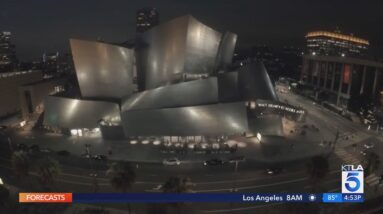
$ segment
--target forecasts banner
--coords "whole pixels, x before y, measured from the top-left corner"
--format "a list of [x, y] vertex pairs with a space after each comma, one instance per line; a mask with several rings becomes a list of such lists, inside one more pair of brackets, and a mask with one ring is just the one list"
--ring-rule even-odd
[[291, 203], [304, 202], [302, 203], [315, 202], [338, 203], [345, 202], [363, 202], [364, 200], [363, 194], [352, 194], [330, 193], [319, 194], [295, 193], [212, 193], [182, 193], [178, 194], [174, 193], [105, 193], [19, 193], [19, 202], [22, 203], [160, 203], [183, 202], [222, 202], [255, 203]]

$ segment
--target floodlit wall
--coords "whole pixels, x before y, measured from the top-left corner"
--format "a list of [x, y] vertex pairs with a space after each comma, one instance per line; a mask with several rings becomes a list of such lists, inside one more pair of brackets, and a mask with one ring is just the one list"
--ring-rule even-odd
[[137, 55], [138, 63], [139, 87], [141, 90], [154, 88], [179, 82], [181, 82], [185, 74], [204, 74], [211, 73], [214, 69], [216, 58], [221, 37], [221, 33], [216, 31], [201, 23], [190, 15], [177, 18], [153, 28], [143, 33], [139, 39], [138, 50]]
[[71, 39], [70, 42], [76, 73], [82, 96], [86, 98], [101, 98], [118, 99], [133, 93], [133, 72], [135, 64], [134, 50], [114, 45], [98, 42], [87, 41], [83, 40]]
[[42, 80], [42, 75], [41, 71], [22, 71], [18, 72], [0, 73], [0, 117], [9, 115], [17, 112], [21, 110], [20, 100], [23, 95], [19, 93], [19, 87], [25, 84]]
[[45, 106], [44, 120], [44, 124], [50, 126], [55, 127], [72, 129], [79, 128], [97, 128], [101, 120], [107, 121], [120, 122], [120, 112], [118, 104], [108, 102], [83, 100], [74, 99], [50, 96], [45, 99], [44, 107]]
[[231, 64], [234, 52], [237, 39], [237, 34], [235, 34], [230, 32], [226, 32], [223, 36], [222, 40], [220, 44], [218, 53], [217, 58], [217, 67], [218, 69], [222, 69]]
[[238, 72], [238, 84], [241, 95], [244, 100], [253, 100], [257, 99], [272, 100], [277, 101], [278, 99], [274, 89], [274, 87], [270, 79], [265, 67], [263, 63], [259, 62], [250, 62], [241, 67]]
[[127, 136], [193, 136], [197, 135], [216, 136], [234, 134], [240, 134], [248, 130], [246, 108], [245, 103], [241, 102], [236, 103], [232, 103], [208, 105], [187, 107], [161, 109], [153, 110], [148, 110], [126, 111], [122, 113], [122, 121], [126, 137]]
[[122, 111], [125, 111], [141, 109], [150, 109], [163, 108], [176, 107], [198, 105], [216, 103], [218, 102], [218, 83], [216, 77], [211, 77], [211, 78], [180, 83], [167, 86], [159, 87], [151, 90], [147, 90], [133, 95], [127, 99], [123, 101], [122, 106]]

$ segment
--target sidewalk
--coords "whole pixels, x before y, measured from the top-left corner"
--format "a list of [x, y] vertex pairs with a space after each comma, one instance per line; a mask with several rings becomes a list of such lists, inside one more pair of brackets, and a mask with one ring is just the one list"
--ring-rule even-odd
[[[251, 138], [241, 137], [236, 138], [229, 141], [238, 145], [238, 149], [236, 153], [232, 154], [195, 154], [192, 149], [188, 149], [188, 154], [168, 154], [160, 152], [159, 145], [147, 144], [138, 143], [133, 145], [127, 140], [118, 140], [120, 141], [107, 140], [97, 137], [85, 137], [65, 136], [53, 134], [25, 131], [17, 133], [12, 139], [12, 143], [23, 143], [27, 145], [39, 145], [41, 149], [48, 148], [57, 151], [64, 150], [68, 151], [72, 154], [79, 155], [84, 154], [86, 149], [85, 144], [91, 144], [90, 148], [91, 154], [98, 154], [107, 155], [109, 159], [114, 160], [136, 161], [140, 162], [159, 163], [166, 158], [177, 157], [183, 161], [192, 163], [205, 161], [212, 158], [221, 158], [225, 159], [235, 156], [245, 156], [247, 160], [262, 163], [272, 163], [276, 161], [281, 162], [298, 160], [308, 158], [315, 155], [319, 155], [325, 152], [323, 148], [312, 142], [309, 136], [294, 139], [275, 136], [263, 136], [260, 144], [255, 137]], [[112, 152], [112, 155], [108, 155], [109, 148]]]

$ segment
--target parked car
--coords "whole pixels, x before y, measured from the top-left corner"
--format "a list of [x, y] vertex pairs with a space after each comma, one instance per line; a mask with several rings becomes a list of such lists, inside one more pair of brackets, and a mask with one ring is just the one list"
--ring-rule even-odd
[[34, 153], [39, 153], [40, 151], [40, 147], [38, 145], [34, 144], [29, 147], [29, 152]]
[[181, 161], [177, 158], [172, 158], [168, 159], [165, 159], [162, 161], [163, 165], [180, 165], [181, 163]]
[[105, 155], [97, 154], [98, 155], [94, 155], [92, 158], [92, 159], [97, 160], [103, 161], [107, 161], [107, 156]]
[[81, 157], [87, 158], [91, 158], [91, 155], [87, 153], [83, 153], [82, 152]]
[[238, 161], [238, 162], [242, 162], [245, 161], [245, 157], [243, 156], [234, 156], [236, 157], [231, 157], [229, 160], [230, 163], [234, 163]]
[[213, 159], [211, 159], [204, 162], [204, 165], [207, 166], [217, 166], [225, 164], [226, 162], [221, 159], [215, 158]]
[[163, 185], [160, 184], [158, 185], [157, 186], [152, 189], [158, 191], [162, 190], [163, 186]]
[[364, 143], [364, 147], [367, 149], [371, 149], [375, 147], [373, 146], [375, 146], [373, 142], [369, 142], [365, 144]]
[[65, 150], [61, 150], [57, 152], [57, 155], [62, 156], [69, 156], [70, 154], [70, 152]]
[[370, 153], [372, 152], [367, 149], [365, 149], [360, 152], [361, 154], [361, 155], [365, 156]]
[[16, 150], [28, 151], [26, 150], [28, 150], [28, 146], [22, 143], [20, 143], [16, 145]]
[[282, 168], [278, 167], [270, 167], [272, 168], [267, 168], [266, 171], [268, 175], [274, 175], [278, 174], [282, 172]]
[[44, 148], [40, 149], [41, 152], [46, 153], [50, 153], [53, 151], [51, 149], [47, 148]]

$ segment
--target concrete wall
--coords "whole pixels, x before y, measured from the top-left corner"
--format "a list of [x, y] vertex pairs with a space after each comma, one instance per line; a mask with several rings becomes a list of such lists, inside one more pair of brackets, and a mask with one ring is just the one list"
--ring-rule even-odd
[[42, 75], [41, 71], [33, 71], [31, 72], [20, 72], [4, 73], [0, 73], [0, 117], [3, 117], [7, 115], [15, 113], [20, 111], [20, 100], [19, 87], [25, 84], [42, 80]]
[[[34, 83], [25, 85], [20, 87], [19, 89], [21, 110], [23, 119], [27, 120], [31, 114], [29, 111], [27, 98], [24, 94], [28, 91], [31, 96], [31, 101], [33, 112], [31, 113], [35, 113], [37, 111], [43, 111], [43, 104], [45, 97], [46, 97], [55, 93], [55, 87], [60, 85], [63, 86], [64, 84], [64, 79], [54, 79], [52, 80], [45, 81], [41, 81]], [[41, 109], [39, 108], [42, 107]]]

